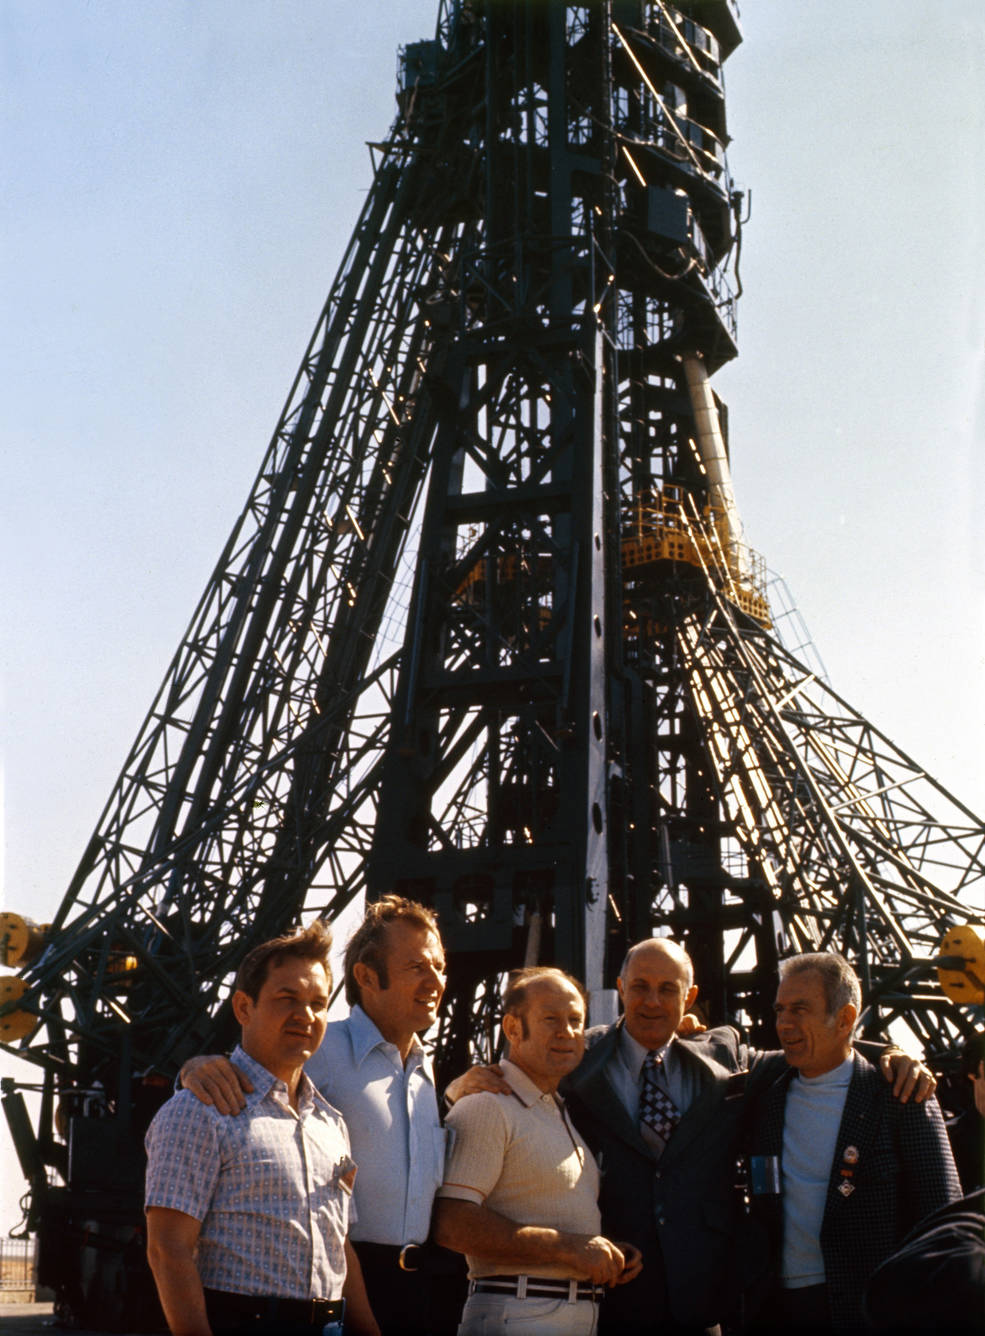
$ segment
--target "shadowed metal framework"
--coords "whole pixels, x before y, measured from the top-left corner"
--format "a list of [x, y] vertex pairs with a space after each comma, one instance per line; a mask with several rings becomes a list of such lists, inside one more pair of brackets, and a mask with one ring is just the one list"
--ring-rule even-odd
[[[745, 546], [729, 481], [727, 415], [709, 379], [736, 351], [734, 283], [743, 201], [729, 178], [722, 64], [741, 39], [732, 1], [597, 0], [588, 5], [444, 0], [435, 37], [402, 51], [396, 123], [374, 152], [374, 183], [252, 490], [36, 960], [25, 967], [11, 1007], [33, 1019], [19, 1052], [43, 1069], [44, 1101], [36, 1134], [19, 1121], [18, 1144], [36, 1195], [32, 1223], [61, 1258], [63, 1303], [108, 1322], [132, 1229], [142, 1127], [183, 1058], [227, 1041], [230, 976], [251, 946], [314, 911], [334, 920], [359, 896], [394, 889], [435, 906], [450, 953], [449, 987], [435, 1049], [445, 1072], [492, 1048], [501, 972], [524, 961], [553, 960], [581, 975], [603, 1003], [627, 944], [658, 929], [688, 941], [711, 1021], [736, 1020], [765, 1038], [778, 955], [832, 946], [858, 962], [872, 1031], [900, 1017], [940, 1056], [973, 1024], [935, 989], [933, 966], [942, 934], [982, 900], [983, 825], [788, 651], [773, 620], [760, 560]], [[104, 1260], [65, 1279], [64, 1257], [101, 1229]], [[45, 1186], [52, 1167], [67, 1186]]]

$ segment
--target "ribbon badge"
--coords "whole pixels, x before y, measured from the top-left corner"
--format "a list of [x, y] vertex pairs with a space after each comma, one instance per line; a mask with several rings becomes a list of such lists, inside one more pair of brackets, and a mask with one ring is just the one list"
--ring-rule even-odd
[[846, 1200], [855, 1191], [855, 1186], [851, 1181], [854, 1175], [854, 1167], [859, 1159], [859, 1152], [856, 1146], [850, 1145], [843, 1150], [843, 1164], [839, 1172], [842, 1180], [837, 1189]]

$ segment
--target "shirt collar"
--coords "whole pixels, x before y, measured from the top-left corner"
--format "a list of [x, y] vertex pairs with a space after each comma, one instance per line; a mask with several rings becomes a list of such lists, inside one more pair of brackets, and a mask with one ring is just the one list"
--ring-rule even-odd
[[[241, 1045], [237, 1045], [231, 1056], [231, 1062], [242, 1070], [250, 1080], [254, 1088], [252, 1097], [256, 1102], [267, 1096], [277, 1084], [286, 1091], [286, 1084], [246, 1052]], [[250, 1100], [251, 1096], [247, 1094], [246, 1099]]]
[[836, 1067], [816, 1077], [804, 1077], [799, 1071], [796, 1077], [808, 1087], [828, 1086], [833, 1087], [846, 1087], [851, 1083], [854, 1067], [854, 1054], [850, 1053], [848, 1057]]
[[558, 1093], [545, 1092], [536, 1085], [523, 1069], [507, 1059], [502, 1059], [500, 1064], [503, 1070], [504, 1075], [515, 1095], [525, 1107], [530, 1107], [542, 1100], [551, 1100], [559, 1105], [564, 1105], [563, 1097]]
[[[384, 1038], [376, 1025], [358, 1003], [350, 1008], [349, 1029], [354, 1061], [358, 1067], [375, 1048], [389, 1048], [396, 1052], [396, 1046]], [[430, 1061], [419, 1037], [415, 1033], [405, 1067], [409, 1071], [418, 1065], [428, 1079], [434, 1082]]]
[[[621, 1054], [623, 1062], [633, 1079], [638, 1082], [640, 1078], [643, 1066], [650, 1051], [632, 1037], [623, 1024], [620, 1037]], [[655, 1051], [658, 1058], [666, 1063], [672, 1052], [673, 1036], [663, 1046]]]
[[[248, 1076], [254, 1088], [252, 1093], [245, 1096], [247, 1102], [257, 1103], [274, 1092], [280, 1092], [286, 1097], [288, 1093], [286, 1084], [248, 1054], [241, 1045], [237, 1045], [231, 1056], [231, 1061]], [[302, 1069], [297, 1092], [299, 1111], [304, 1111], [317, 1102], [326, 1103], [306, 1074]]]

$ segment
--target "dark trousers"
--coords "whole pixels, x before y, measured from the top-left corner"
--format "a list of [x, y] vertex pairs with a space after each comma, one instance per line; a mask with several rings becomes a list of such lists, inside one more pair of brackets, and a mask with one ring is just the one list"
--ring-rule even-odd
[[773, 1288], [751, 1326], [751, 1330], [764, 1336], [775, 1336], [787, 1332], [820, 1333], [832, 1330], [826, 1283], [797, 1289], [787, 1289], [777, 1286]]
[[647, 1314], [641, 1314], [635, 1319], [620, 1318], [603, 1321], [600, 1316], [599, 1329], [600, 1336], [721, 1336], [721, 1326], [717, 1325], [709, 1327], [677, 1323], [666, 1317], [662, 1318]]
[[370, 1305], [384, 1336], [455, 1336], [466, 1294], [467, 1287], [463, 1258], [460, 1275], [433, 1274], [427, 1270], [404, 1271], [399, 1264], [401, 1248], [352, 1240], [352, 1245], [359, 1259]]
[[604, 1291], [600, 1311], [598, 1330], [600, 1336], [720, 1336], [720, 1327], [677, 1323], [670, 1317], [670, 1301], [662, 1255], [657, 1251], [648, 1258], [643, 1271], [636, 1279], [623, 1286], [616, 1286]]

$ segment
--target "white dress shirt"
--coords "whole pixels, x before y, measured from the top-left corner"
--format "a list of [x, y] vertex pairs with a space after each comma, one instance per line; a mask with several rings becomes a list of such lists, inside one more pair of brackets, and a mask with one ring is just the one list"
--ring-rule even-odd
[[427, 1241], [434, 1195], [444, 1176], [446, 1134], [441, 1125], [431, 1063], [417, 1038], [404, 1065], [397, 1046], [385, 1040], [367, 1014], [356, 1004], [346, 1019], [329, 1023], [323, 1041], [304, 1069], [317, 1088], [342, 1114], [348, 1127], [353, 1156], [358, 1166], [354, 1192], [357, 1219], [349, 1234], [354, 1241], [394, 1245]]

